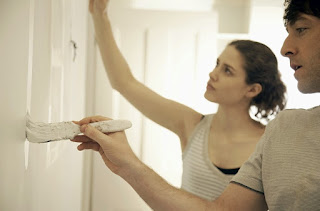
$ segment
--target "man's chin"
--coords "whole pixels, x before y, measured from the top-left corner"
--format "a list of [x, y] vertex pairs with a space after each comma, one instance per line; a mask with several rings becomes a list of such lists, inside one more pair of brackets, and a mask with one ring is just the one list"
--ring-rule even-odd
[[309, 94], [316, 93], [320, 92], [320, 87], [313, 87], [307, 86], [304, 84], [300, 82], [298, 82], [298, 89], [301, 93], [305, 94]]

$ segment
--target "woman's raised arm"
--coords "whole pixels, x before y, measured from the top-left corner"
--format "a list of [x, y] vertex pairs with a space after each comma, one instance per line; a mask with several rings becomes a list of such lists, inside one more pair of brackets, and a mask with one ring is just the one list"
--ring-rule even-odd
[[108, 17], [108, 0], [90, 0], [89, 10], [90, 10], [94, 22], [95, 34], [105, 68], [107, 74], [112, 87], [115, 89], [134, 106], [147, 117], [157, 123], [177, 134], [183, 142], [187, 139], [188, 131], [192, 131], [193, 127], [198, 123], [202, 115], [194, 110], [186, 106], [171, 100], [165, 98], [156, 93], [137, 80], [135, 78], [132, 74], [129, 66], [118, 47], [116, 43], [113, 35], [110, 21]]

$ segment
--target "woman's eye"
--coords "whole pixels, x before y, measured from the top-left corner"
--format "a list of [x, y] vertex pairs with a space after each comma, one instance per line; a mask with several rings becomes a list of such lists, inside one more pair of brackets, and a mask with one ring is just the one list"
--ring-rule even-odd
[[225, 68], [225, 70], [224, 70], [226, 74], [231, 75], [232, 73], [229, 68]]

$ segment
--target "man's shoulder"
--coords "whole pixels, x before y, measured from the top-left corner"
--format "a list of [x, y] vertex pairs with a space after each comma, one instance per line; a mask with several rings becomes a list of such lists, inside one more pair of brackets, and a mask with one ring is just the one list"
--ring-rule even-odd
[[307, 115], [313, 115], [317, 114], [320, 115], [320, 106], [316, 106], [308, 109], [298, 108], [300, 109], [286, 109], [282, 111], [277, 115], [276, 119], [278, 118], [295, 117]]
[[288, 127], [291, 127], [295, 125], [300, 125], [307, 121], [317, 121], [317, 123], [320, 119], [320, 106], [317, 106], [312, 108], [306, 109], [286, 109], [280, 112], [268, 125], [269, 129], [277, 129], [279, 130], [288, 129]]

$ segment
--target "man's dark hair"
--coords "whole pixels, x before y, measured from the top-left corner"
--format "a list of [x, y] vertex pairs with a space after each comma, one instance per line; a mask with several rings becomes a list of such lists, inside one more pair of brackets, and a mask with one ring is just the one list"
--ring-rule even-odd
[[284, 2], [285, 7], [285, 11], [283, 19], [284, 19], [285, 25], [294, 23], [297, 19], [301, 13], [307, 14], [308, 15], [312, 15], [316, 17], [320, 18], [320, 0], [285, 0], [285, 4]]

